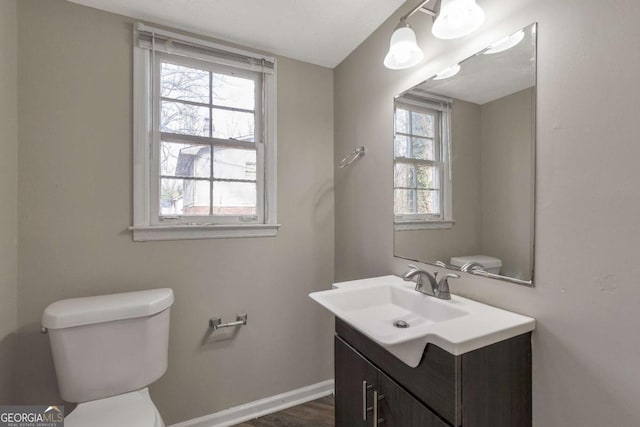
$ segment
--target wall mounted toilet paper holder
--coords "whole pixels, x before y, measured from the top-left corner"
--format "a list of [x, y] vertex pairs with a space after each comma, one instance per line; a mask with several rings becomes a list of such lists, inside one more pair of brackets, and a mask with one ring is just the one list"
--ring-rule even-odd
[[209, 328], [213, 329], [214, 331], [218, 329], [238, 326], [242, 326], [247, 325], [247, 321], [248, 317], [247, 313], [246, 313], [236, 315], [236, 321], [227, 323], [222, 323], [221, 317], [214, 317], [209, 320]]

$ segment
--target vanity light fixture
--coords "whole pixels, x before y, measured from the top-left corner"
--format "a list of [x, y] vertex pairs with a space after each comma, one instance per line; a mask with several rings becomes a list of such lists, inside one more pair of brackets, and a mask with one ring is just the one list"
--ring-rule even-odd
[[519, 30], [519, 31], [509, 36], [505, 37], [501, 39], [489, 46], [487, 50], [482, 53], [486, 54], [493, 54], [505, 51], [519, 44], [523, 40], [525, 35], [523, 30]]
[[460, 71], [461, 67], [458, 63], [454, 65], [449, 67], [445, 69], [439, 73], [434, 77], [433, 76], [433, 80], [442, 80], [450, 78], [456, 75]]
[[404, 69], [412, 67], [422, 61], [424, 54], [417, 43], [415, 33], [406, 20], [407, 19], [403, 19], [393, 32], [390, 42], [390, 48], [384, 60], [384, 64], [387, 68], [394, 69]]
[[422, 49], [418, 46], [415, 33], [408, 23], [408, 19], [417, 12], [424, 13], [433, 17], [434, 21], [432, 28], [432, 32], [435, 37], [443, 39], [451, 39], [461, 37], [474, 31], [484, 22], [485, 16], [484, 11], [477, 5], [475, 0], [441, 0], [441, 5], [438, 12], [424, 6], [432, 0], [424, 0], [401, 18], [391, 37], [389, 50], [384, 60], [384, 65], [391, 69], [405, 69], [417, 65], [425, 57]]
[[442, 39], [455, 39], [469, 34], [479, 28], [485, 20], [485, 13], [477, 4], [475, 0], [442, 0], [439, 14], [436, 18], [432, 28], [432, 32], [435, 37]]

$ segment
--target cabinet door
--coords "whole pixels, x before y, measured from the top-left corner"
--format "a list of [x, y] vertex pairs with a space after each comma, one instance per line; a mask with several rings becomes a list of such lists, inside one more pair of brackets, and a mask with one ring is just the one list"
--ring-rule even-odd
[[373, 426], [372, 411], [366, 409], [372, 407], [373, 390], [377, 382], [377, 369], [355, 351], [347, 344], [336, 336], [334, 341], [335, 347], [335, 415], [336, 427], [367, 427]]
[[379, 425], [382, 427], [451, 427], [447, 423], [442, 420], [408, 392], [380, 371], [378, 377], [378, 392], [381, 396], [378, 406]]

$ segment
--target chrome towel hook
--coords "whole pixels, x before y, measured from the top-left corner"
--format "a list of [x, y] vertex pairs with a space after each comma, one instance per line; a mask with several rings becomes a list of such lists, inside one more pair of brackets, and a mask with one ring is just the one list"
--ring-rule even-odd
[[359, 146], [361, 147], [357, 147], [354, 151], [344, 158], [343, 158], [338, 167], [340, 168], [344, 168], [350, 165], [361, 156], [364, 156], [366, 151], [364, 146]]

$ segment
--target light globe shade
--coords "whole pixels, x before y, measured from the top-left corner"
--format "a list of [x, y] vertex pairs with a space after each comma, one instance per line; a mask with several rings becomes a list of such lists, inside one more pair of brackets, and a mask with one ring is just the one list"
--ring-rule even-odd
[[477, 5], [475, 0], [442, 0], [440, 11], [432, 27], [432, 34], [436, 37], [442, 39], [453, 39], [465, 36], [479, 28], [485, 20], [485, 12]]
[[389, 50], [384, 60], [384, 65], [390, 69], [404, 69], [409, 68], [417, 64], [423, 60], [424, 56], [423, 52], [417, 44], [415, 33], [407, 24], [396, 29], [391, 37]]
[[502, 52], [512, 48], [520, 43], [524, 38], [524, 32], [525, 31], [521, 30], [511, 35], [499, 40], [491, 45], [489, 47], [483, 54], [493, 54]]
[[461, 67], [458, 63], [454, 65], [449, 67], [445, 69], [439, 73], [434, 77], [433, 76], [433, 80], [442, 80], [450, 78], [456, 75], [460, 71]]

